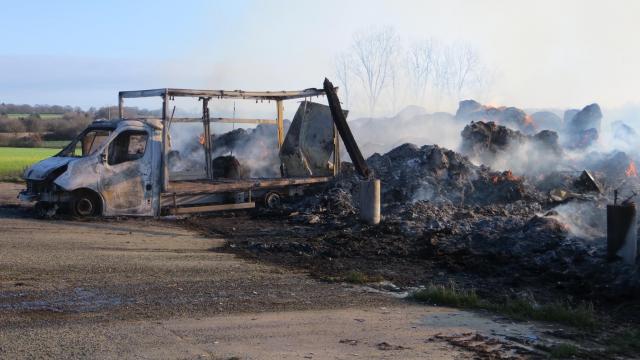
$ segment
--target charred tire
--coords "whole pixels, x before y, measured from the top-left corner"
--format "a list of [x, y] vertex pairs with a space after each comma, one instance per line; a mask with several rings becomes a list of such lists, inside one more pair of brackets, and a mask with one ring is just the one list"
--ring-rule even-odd
[[70, 211], [73, 216], [82, 217], [88, 217], [97, 216], [101, 214], [101, 203], [100, 199], [98, 195], [90, 191], [84, 190], [80, 190], [82, 191], [77, 191], [72, 194], [72, 199], [70, 205]]
[[270, 209], [277, 209], [281, 208], [282, 204], [281, 197], [278, 193], [274, 192], [270, 192], [265, 195], [264, 202], [266, 207]]

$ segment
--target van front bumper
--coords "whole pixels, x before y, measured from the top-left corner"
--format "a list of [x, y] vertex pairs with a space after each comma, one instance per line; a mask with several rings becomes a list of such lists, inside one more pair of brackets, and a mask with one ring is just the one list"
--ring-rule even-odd
[[24, 190], [19, 193], [18, 198], [21, 201], [26, 202], [30, 202], [39, 201], [40, 199], [40, 194], [36, 194], [28, 192], [28, 190]]

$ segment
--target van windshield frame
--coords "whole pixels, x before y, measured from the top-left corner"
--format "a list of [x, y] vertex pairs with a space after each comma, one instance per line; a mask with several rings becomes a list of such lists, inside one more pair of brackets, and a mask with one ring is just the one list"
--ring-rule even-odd
[[[72, 157], [81, 158], [93, 155], [104, 145], [111, 136], [115, 129], [110, 127], [89, 127], [82, 132], [56, 155], [58, 157]], [[94, 132], [93, 136], [90, 135]]]

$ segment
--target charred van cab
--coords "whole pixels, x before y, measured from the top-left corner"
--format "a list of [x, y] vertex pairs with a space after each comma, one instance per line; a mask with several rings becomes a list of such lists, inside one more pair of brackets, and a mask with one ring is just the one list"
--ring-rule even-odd
[[[28, 168], [23, 175], [28, 188], [18, 195], [21, 200], [35, 203], [36, 213], [41, 216], [49, 215], [65, 207], [75, 216], [108, 216], [125, 215], [152, 216], [253, 208], [257, 200], [269, 206], [276, 206], [283, 197], [300, 194], [312, 185], [329, 182], [340, 170], [340, 146], [338, 128], [352, 140], [344, 142], [358, 169], [365, 164], [346, 123], [346, 112], [342, 113], [333, 85], [325, 83], [325, 89], [310, 88], [298, 91], [273, 91], [253, 92], [241, 91], [174, 89], [170, 88], [119, 92], [119, 118], [115, 120], [99, 120], [92, 123], [59, 153]], [[280, 176], [268, 178], [234, 178], [223, 176], [215, 167], [220, 163], [213, 160], [211, 122], [273, 125], [277, 139], [272, 148], [280, 162]], [[203, 158], [194, 176], [185, 177], [170, 170], [169, 162], [176, 158], [176, 151], [171, 149], [170, 132], [173, 123], [183, 122], [202, 123], [200, 134]], [[253, 119], [210, 117], [209, 102], [218, 99], [248, 100], [252, 103], [275, 103], [274, 119]], [[162, 100], [162, 115], [160, 119], [128, 119], [124, 117], [124, 99], [158, 97]], [[195, 118], [174, 118], [168, 104], [177, 97], [197, 98], [202, 104], [202, 116]], [[302, 98], [285, 138], [284, 128], [283, 101]], [[307, 98], [325, 96], [327, 91], [333, 95], [332, 107], [312, 102]], [[335, 107], [340, 114], [338, 121], [334, 115]]]
[[47, 212], [54, 211], [59, 207], [65, 207], [75, 216], [115, 215], [153, 215], [153, 184], [158, 182], [158, 171], [152, 158], [160, 156], [162, 128], [160, 120], [115, 120], [111, 121], [99, 120], [94, 122], [56, 155], [35, 164], [26, 170], [23, 176], [28, 188], [20, 193], [19, 198], [25, 201], [36, 201], [36, 211], [42, 215]]

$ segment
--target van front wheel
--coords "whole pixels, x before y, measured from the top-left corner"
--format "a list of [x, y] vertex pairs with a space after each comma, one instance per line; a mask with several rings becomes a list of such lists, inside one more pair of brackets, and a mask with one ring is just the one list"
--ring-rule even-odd
[[101, 211], [99, 199], [97, 195], [89, 191], [79, 191], [73, 193], [71, 204], [71, 209], [72, 215], [79, 217], [90, 217], [100, 215]]
[[55, 214], [57, 209], [57, 205], [52, 204], [45, 202], [39, 201], [35, 204], [34, 209], [34, 214], [35, 218], [40, 219], [47, 219], [52, 218]]

